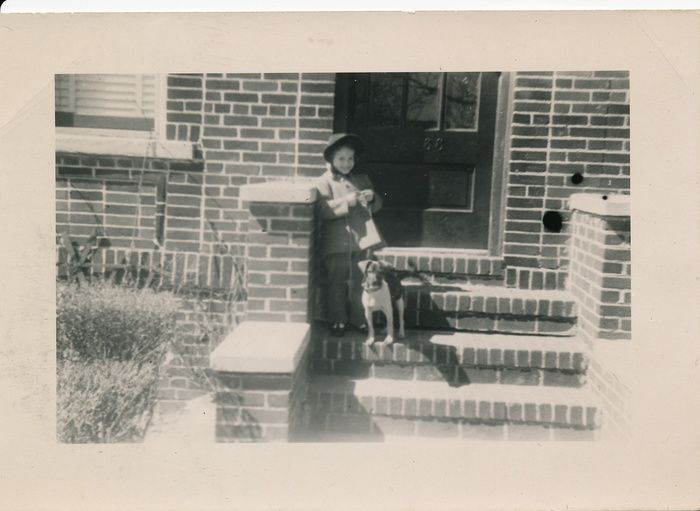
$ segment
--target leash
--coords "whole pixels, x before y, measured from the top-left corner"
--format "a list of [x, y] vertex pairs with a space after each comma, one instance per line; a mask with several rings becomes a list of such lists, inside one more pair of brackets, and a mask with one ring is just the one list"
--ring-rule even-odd
[[[350, 302], [353, 298], [352, 294], [353, 288], [352, 286], [353, 282], [353, 275], [355, 271], [352, 259], [352, 244], [353, 240], [352, 231], [350, 228], [349, 218], [349, 214], [345, 217], [346, 229], [348, 236], [348, 248], [347, 252], [348, 256], [348, 262], [349, 274], [346, 283], [348, 291], [347, 295]], [[367, 211], [371, 220], [373, 220], [373, 216], [372, 209], [368, 202], [363, 199], [358, 198], [358, 204]], [[367, 249], [368, 257], [371, 257], [371, 249]]]

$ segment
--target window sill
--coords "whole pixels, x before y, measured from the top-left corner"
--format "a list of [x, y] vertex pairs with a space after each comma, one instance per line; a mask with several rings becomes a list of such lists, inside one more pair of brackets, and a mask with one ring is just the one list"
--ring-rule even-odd
[[56, 132], [56, 151], [61, 152], [129, 156], [151, 157], [187, 160], [193, 159], [194, 151], [193, 143], [181, 141], [162, 140], [155, 138], [149, 138], [147, 134], [134, 133], [106, 130], [83, 130], [72, 128], [59, 128]]

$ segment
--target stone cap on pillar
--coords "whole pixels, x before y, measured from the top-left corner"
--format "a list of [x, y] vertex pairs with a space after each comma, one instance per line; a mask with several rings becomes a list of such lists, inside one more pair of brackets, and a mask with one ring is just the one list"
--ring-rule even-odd
[[581, 193], [571, 194], [569, 201], [570, 210], [577, 210], [602, 216], [630, 216], [630, 196], [621, 194]]
[[243, 373], [279, 373], [290, 374], [294, 372], [309, 343], [310, 335], [310, 325], [303, 323], [290, 323], [259, 321], [245, 321], [235, 328], [210, 355], [210, 367], [213, 371]]
[[285, 203], [302, 204], [310, 204], [315, 202], [318, 195], [318, 191], [314, 180], [307, 180], [285, 181], [279, 180], [260, 183], [248, 184], [240, 187], [240, 199], [244, 201], [255, 202]]

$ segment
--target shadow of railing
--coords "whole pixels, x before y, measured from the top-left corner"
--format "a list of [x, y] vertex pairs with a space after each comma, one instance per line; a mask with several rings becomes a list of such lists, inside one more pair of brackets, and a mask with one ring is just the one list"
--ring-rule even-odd
[[217, 442], [253, 442], [263, 440], [264, 434], [264, 428], [257, 418], [243, 408], [244, 404], [242, 396], [232, 393], [217, 393], [215, 396], [216, 412], [216, 432], [215, 436]]

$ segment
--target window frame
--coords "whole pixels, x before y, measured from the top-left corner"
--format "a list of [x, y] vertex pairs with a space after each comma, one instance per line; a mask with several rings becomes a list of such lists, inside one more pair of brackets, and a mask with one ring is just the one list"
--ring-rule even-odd
[[[186, 141], [166, 140], [167, 124], [167, 74], [155, 74], [156, 87], [154, 101], [154, 131], [99, 128], [69, 127], [55, 126], [55, 151], [60, 152], [95, 154], [104, 154], [122, 156], [134, 156], [179, 159], [193, 159], [194, 143]], [[56, 99], [54, 94], [54, 113]]]

